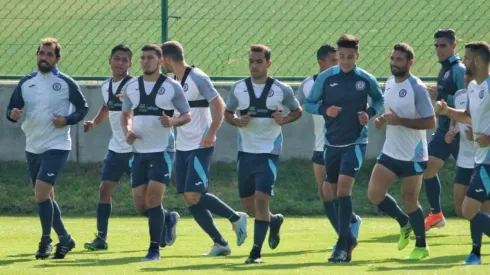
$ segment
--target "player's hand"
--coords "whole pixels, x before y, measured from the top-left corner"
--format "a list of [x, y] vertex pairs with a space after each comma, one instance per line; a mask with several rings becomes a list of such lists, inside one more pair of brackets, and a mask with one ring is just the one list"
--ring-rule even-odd
[[141, 139], [141, 137], [130, 131], [129, 130], [126, 136], [126, 142], [131, 145], [133, 144], [135, 140], [140, 139]]
[[400, 121], [398, 116], [396, 112], [390, 108], [391, 109], [389, 109], [391, 113], [385, 113], [383, 116], [385, 120], [388, 125], [400, 125]]
[[445, 141], [447, 144], [451, 144], [453, 141], [454, 137], [456, 134], [456, 132], [452, 131], [448, 131], [445, 136]]
[[237, 126], [240, 127], [246, 127], [250, 121], [252, 117], [251, 118], [252, 113], [250, 112], [249, 111], [246, 115], [242, 116], [239, 117], [237, 122]]
[[275, 112], [272, 115], [272, 116], [277, 124], [279, 125], [283, 125], [284, 123], [284, 117], [281, 112], [280, 112], [278, 107], [276, 106]]
[[216, 137], [214, 134], [208, 132], [201, 140], [200, 142], [200, 146], [208, 148], [209, 147], [213, 147], [215, 145]]
[[56, 129], [57, 128], [62, 128], [66, 126], [67, 124], [65, 117], [60, 115], [54, 114], [53, 115], [54, 119], [53, 117], [52, 121]]
[[384, 115], [382, 115], [380, 116], [374, 120], [374, 125], [376, 129], [381, 129], [386, 123], [386, 119], [385, 121]]
[[358, 115], [359, 121], [361, 125], [365, 125], [367, 124], [369, 120], [369, 116], [366, 112], [362, 111], [361, 111], [357, 113]]
[[94, 129], [95, 128], [95, 124], [94, 121], [85, 121], [83, 122], [84, 132], [88, 132]]
[[474, 140], [473, 131], [472, 127], [471, 126], [467, 126], [466, 130], [465, 128], [465, 133], [466, 137], [469, 141], [473, 141]]
[[9, 118], [15, 121], [17, 121], [21, 119], [23, 111], [17, 108], [13, 108], [10, 113], [9, 116]]
[[439, 102], [438, 100], [434, 107], [435, 114], [438, 115], [447, 115], [449, 111], [447, 103], [443, 100], [445, 99], [441, 99]]
[[484, 148], [490, 146], [490, 135], [488, 135], [484, 133], [477, 132], [473, 135], [477, 137], [474, 138], [474, 141], [478, 144], [480, 148]]
[[124, 97], [124, 94], [122, 93], [117, 94], [115, 95], [118, 99], [122, 101]]
[[437, 86], [428, 86], [428, 88], [427, 89], [432, 100], [436, 100], [438, 95]]
[[161, 123], [162, 126], [166, 128], [174, 127], [173, 118], [166, 115], [165, 112], [162, 112], [162, 116], [159, 117], [159, 119]]
[[342, 109], [342, 107], [336, 106], [329, 106], [331, 107], [327, 108], [326, 113], [327, 116], [332, 117], [334, 118], [338, 116], [338, 115]]

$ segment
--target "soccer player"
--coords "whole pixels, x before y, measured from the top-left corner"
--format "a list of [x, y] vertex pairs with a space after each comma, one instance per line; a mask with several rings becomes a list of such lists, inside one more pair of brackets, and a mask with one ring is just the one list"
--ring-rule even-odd
[[[191, 109], [192, 117], [191, 122], [177, 129], [175, 175], [178, 192], [182, 194], [185, 203], [196, 221], [215, 243], [207, 256], [225, 256], [231, 254], [231, 248], [221, 234], [213, 220], [211, 212], [226, 218], [232, 223], [232, 227], [236, 234], [238, 246], [242, 245], [247, 236], [246, 228], [248, 215], [235, 211], [216, 196], [208, 192], [210, 164], [216, 139], [216, 134], [222, 124], [224, 116], [225, 104], [222, 98], [217, 92], [208, 76], [198, 68], [190, 67], [184, 59], [184, 49], [178, 41], [167, 41], [161, 46], [163, 57], [163, 66], [166, 71], [175, 74], [176, 80], [180, 82], [187, 100]], [[214, 106], [212, 115], [210, 105]]]
[[[392, 76], [386, 81], [384, 96], [384, 106], [385, 114], [375, 119], [375, 127], [379, 129], [386, 125], [386, 137], [383, 148], [371, 175], [368, 190], [368, 197], [373, 204], [377, 205], [380, 211], [387, 214], [398, 222], [400, 227], [400, 235], [398, 243], [398, 250], [402, 250], [408, 245], [412, 229], [416, 238], [415, 248], [407, 259], [420, 260], [430, 255], [425, 239], [424, 214], [418, 202], [418, 198], [422, 183], [422, 175], [428, 160], [426, 130], [434, 128], [436, 123], [433, 105], [425, 86], [420, 79], [412, 75], [410, 71], [414, 61], [414, 51], [407, 43], [401, 43], [395, 45], [392, 51], [390, 61]], [[403, 203], [408, 215], [401, 210], [394, 198], [387, 193], [390, 187], [399, 178], [401, 178]]]
[[[473, 141], [471, 126], [466, 124], [453, 121], [451, 121], [451, 126], [445, 137], [445, 141], [447, 144], [451, 144], [458, 133], [460, 134], [459, 143], [459, 150], [457, 158], [457, 163], [456, 173], [454, 181], [454, 191], [453, 189], [455, 211], [458, 216], [462, 218], [462, 204], [473, 173], [475, 157], [475, 152], [476, 148]], [[453, 101], [455, 109], [462, 110], [466, 110], [467, 100], [467, 89], [459, 89], [454, 95]], [[464, 79], [466, 87], [472, 79], [465, 73]]]
[[112, 208], [111, 200], [113, 192], [124, 173], [130, 176], [130, 171], [129, 162], [132, 156], [132, 146], [127, 143], [123, 131], [121, 127], [120, 118], [122, 103], [120, 98], [122, 89], [127, 82], [133, 79], [128, 72], [131, 65], [132, 51], [126, 46], [121, 44], [114, 47], [109, 58], [109, 63], [112, 73], [112, 77], [103, 82], [101, 88], [104, 102], [100, 108], [97, 114], [92, 120], [84, 121], [84, 131], [87, 132], [91, 131], [107, 119], [109, 119], [112, 132], [112, 136], [109, 142], [108, 151], [104, 160], [101, 175], [101, 181], [99, 193], [99, 202], [97, 206], [97, 231], [96, 238], [91, 242], [85, 243], [84, 248], [91, 250], [105, 250], [108, 248], [107, 239], [108, 223]]
[[[450, 127], [450, 119], [443, 115], [438, 117], [438, 126], [428, 146], [429, 159], [424, 176], [425, 191], [430, 205], [430, 212], [425, 221], [425, 230], [427, 231], [434, 227], [442, 228], [445, 224], [445, 219], [442, 212], [440, 199], [441, 189], [441, 184], [437, 173], [451, 154], [456, 159], [458, 154], [459, 146], [459, 134], [454, 137], [454, 141], [450, 144], [445, 142], [445, 136]], [[456, 36], [454, 30], [450, 29], [440, 29], [434, 35], [436, 53], [441, 64], [441, 69], [438, 76], [437, 87], [429, 87], [429, 92], [433, 101], [443, 99], [452, 107], [454, 107], [454, 96], [457, 90], [465, 88], [464, 77], [465, 68], [459, 57], [455, 52], [456, 46]]]
[[[121, 124], [127, 143], [133, 145], [134, 156], [131, 162], [131, 178], [134, 200], [136, 208], [140, 213], [147, 213], [149, 219], [150, 245], [147, 255], [142, 260], [156, 260], [160, 259], [159, 247], [165, 221], [165, 217], [162, 200], [166, 187], [170, 182], [173, 158], [175, 149], [173, 127], [179, 127], [191, 121], [190, 109], [180, 84], [173, 80], [161, 74], [162, 51], [158, 45], [150, 44], [142, 48], [140, 61], [143, 75], [136, 79], [131, 81], [123, 88], [124, 94], [121, 117]], [[179, 112], [180, 116], [174, 116], [174, 110]]]
[[[338, 209], [338, 203], [335, 197], [337, 188], [337, 184], [329, 184], [325, 182], [324, 183], [326, 174], [325, 169], [325, 165], [323, 155], [324, 154], [323, 149], [325, 143], [324, 128], [325, 123], [323, 115], [313, 114], [314, 132], [315, 140], [313, 154], [312, 158], [314, 174], [317, 182], [319, 196], [322, 202], [326, 214], [334, 229], [338, 233]], [[320, 69], [320, 73], [333, 66], [338, 65], [337, 54], [337, 50], [334, 46], [327, 44], [323, 44], [317, 51], [317, 59]], [[309, 94], [318, 74], [317, 74], [304, 80], [299, 87], [296, 95], [300, 105], [303, 105], [305, 99]], [[355, 238], [357, 239], [361, 220], [359, 217], [354, 214], [351, 223], [351, 229]], [[324, 188], [326, 189], [325, 193], [321, 190]], [[321, 101], [317, 104], [321, 105]]]
[[[59, 238], [53, 259], [63, 259], [75, 246], [75, 241], [67, 232], [61, 218], [60, 208], [54, 198], [54, 184], [61, 173], [67, 161], [71, 148], [70, 125], [74, 125], [81, 121], [88, 112], [88, 107], [84, 97], [75, 81], [58, 70], [57, 65], [61, 58], [61, 46], [56, 38], [44, 38], [37, 49], [37, 60], [38, 70], [22, 78], [14, 90], [7, 109], [7, 119], [14, 123], [20, 120], [24, 112], [25, 116], [22, 128], [26, 136], [26, 155], [29, 175], [35, 191], [35, 198], [38, 204], [39, 214], [42, 230], [42, 235], [38, 250], [35, 255], [36, 260], [49, 258], [52, 248], [50, 235], [52, 226]], [[70, 104], [75, 107], [75, 111], [70, 113]]]
[[[254, 238], [254, 244], [245, 264], [261, 263], [261, 249], [270, 225], [269, 243], [270, 249], [275, 249], [280, 241], [279, 231], [284, 219], [281, 214], [271, 214], [269, 207], [269, 197], [274, 195], [273, 188], [276, 179], [278, 159], [282, 149], [282, 133], [281, 126], [295, 121], [301, 117], [302, 110], [291, 88], [268, 75], [268, 70], [272, 64], [271, 57], [271, 51], [266, 45], [251, 45], [249, 52], [249, 68], [251, 77], [239, 81], [233, 84], [226, 105], [225, 118], [228, 123], [238, 128], [238, 153], [237, 166], [239, 194], [244, 208], [250, 213], [255, 213]], [[282, 112], [286, 106], [290, 111], [286, 116]], [[239, 117], [234, 113], [239, 110]]]
[[[354, 35], [342, 35], [337, 42], [338, 49], [339, 65], [330, 68], [318, 75], [309, 95], [305, 100], [304, 108], [309, 113], [322, 115], [325, 119], [325, 144], [324, 153], [326, 172], [326, 183], [337, 183], [337, 195], [339, 204], [338, 221], [339, 240], [328, 262], [350, 262], [352, 251], [358, 243], [350, 230], [353, 211], [353, 205], [351, 195], [356, 175], [361, 166], [367, 144], [367, 124], [370, 118], [376, 114], [383, 103], [382, 93], [376, 80], [373, 76], [360, 68], [355, 64], [359, 57], [359, 41]], [[372, 101], [371, 107], [367, 108], [367, 101], [368, 95]], [[323, 192], [330, 190], [324, 188]], [[321, 105], [317, 104], [322, 101]]]
[[445, 115], [451, 119], [466, 124], [471, 124], [473, 133], [473, 137], [477, 147], [475, 157], [475, 166], [467, 192], [463, 202], [462, 210], [462, 214], [464, 218], [470, 221], [470, 228], [473, 247], [471, 252], [465, 261], [465, 264], [481, 264], [481, 256], [480, 252], [482, 243], [482, 233], [490, 237], [490, 216], [481, 210], [482, 204], [490, 199], [490, 126], [490, 78], [489, 74], [490, 52], [490, 45], [486, 42], [480, 41], [466, 44], [465, 47], [464, 64], [466, 68], [468, 76], [472, 77], [473, 79], [468, 86], [467, 99], [467, 106], [466, 110], [459, 110], [449, 107], [447, 102], [443, 99], [437, 102], [435, 108], [436, 114]]

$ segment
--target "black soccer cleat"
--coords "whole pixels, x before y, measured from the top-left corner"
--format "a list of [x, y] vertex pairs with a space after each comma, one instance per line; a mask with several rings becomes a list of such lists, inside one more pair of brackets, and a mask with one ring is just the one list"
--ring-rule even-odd
[[55, 255], [51, 258], [54, 259], [64, 259], [67, 254], [74, 248], [75, 248], [76, 244], [72, 237], [67, 241], [56, 244], [56, 248]]
[[98, 235], [96, 235], [96, 237], [92, 242], [86, 243], [84, 244], [84, 248], [88, 250], [94, 251], [101, 250], [107, 250], [108, 248], [108, 244], [105, 239], [102, 238]]
[[270, 249], [276, 249], [280, 242], [280, 229], [283, 223], [284, 219], [283, 215], [281, 214], [276, 214], [277, 220], [273, 222], [270, 223], [270, 229], [268, 241]]
[[53, 248], [51, 244], [52, 240], [49, 238], [45, 239], [47, 240], [41, 240], [41, 242], [39, 242], [39, 246], [38, 250], [35, 255], [35, 258], [38, 259], [47, 259], [50, 255], [52, 251], [52, 247]]
[[249, 257], [246, 259], [245, 264], [258, 264], [262, 263], [262, 259], [260, 253], [258, 253], [253, 250], [250, 253]]
[[328, 260], [329, 263], [336, 263], [347, 262], [349, 256], [347, 251], [343, 249], [336, 248]]

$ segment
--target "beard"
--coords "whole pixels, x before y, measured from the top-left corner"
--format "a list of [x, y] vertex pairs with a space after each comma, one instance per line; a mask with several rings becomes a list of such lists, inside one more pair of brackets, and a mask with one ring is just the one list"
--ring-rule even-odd
[[39, 62], [38, 63], [38, 70], [42, 72], [42, 73], [46, 73], [50, 72], [53, 68], [55, 66], [51, 65], [51, 67], [47, 62], [43, 61]]
[[391, 70], [392, 74], [396, 77], [401, 77], [406, 76], [407, 72], [406, 68], [404, 69], [399, 68], [397, 67], [393, 67], [392, 65]]
[[158, 68], [156, 68], [156, 69], [152, 71], [148, 70], [147, 71], [143, 71], [144, 74], [148, 76], [148, 75], [152, 75], [160, 69]]

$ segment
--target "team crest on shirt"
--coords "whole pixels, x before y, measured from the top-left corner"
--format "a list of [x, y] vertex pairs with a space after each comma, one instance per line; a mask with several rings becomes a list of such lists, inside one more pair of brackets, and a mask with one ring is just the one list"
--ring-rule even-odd
[[482, 99], [483, 99], [484, 95], [484, 90], [481, 90], [479, 94], [479, 98]]
[[157, 93], [159, 95], [163, 95], [165, 92], [165, 88], [164, 87], [160, 87]]
[[188, 84], [186, 83], [184, 83], [183, 87], [183, 91], [186, 92], [188, 91]]
[[448, 71], [444, 74], [443, 79], [445, 80], [449, 77], [450, 73], [450, 71]]
[[268, 93], [268, 97], [270, 97], [274, 96], [274, 91], [271, 89]]
[[407, 95], [407, 90], [403, 89], [402, 88], [399, 92], [399, 97], [403, 98], [404, 97]]
[[366, 86], [365, 82], [363, 81], [359, 81], [357, 82], [356, 83], [356, 89], [360, 91], [360, 90], [364, 90]]
[[61, 83], [54, 83], [52, 87], [54, 91], [58, 91], [61, 90]]

